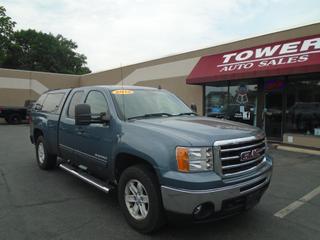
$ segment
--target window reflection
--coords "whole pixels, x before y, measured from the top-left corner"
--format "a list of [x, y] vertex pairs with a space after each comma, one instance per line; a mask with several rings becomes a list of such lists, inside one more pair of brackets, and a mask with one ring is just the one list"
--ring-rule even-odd
[[206, 89], [206, 112], [207, 116], [212, 117], [216, 117], [221, 118], [225, 116], [225, 112], [228, 104], [228, 87], [221, 87], [207, 86]]
[[309, 80], [303, 79], [302, 81], [298, 81], [298, 77], [291, 77], [288, 82], [287, 99], [286, 122], [286, 128], [287, 132], [295, 133], [310, 134], [315, 134], [316, 128], [320, 128], [320, 80]]
[[231, 120], [245, 123], [253, 125], [256, 125], [255, 118], [256, 114], [257, 96], [257, 84], [253, 84], [250, 82], [243, 81], [241, 82], [233, 83], [229, 86], [225, 83], [226, 86], [206, 86], [205, 90], [206, 92], [206, 115], [210, 117], [225, 118]]

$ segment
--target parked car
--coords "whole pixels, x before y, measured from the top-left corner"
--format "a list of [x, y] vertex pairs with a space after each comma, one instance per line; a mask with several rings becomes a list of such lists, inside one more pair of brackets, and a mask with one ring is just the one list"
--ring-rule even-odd
[[24, 121], [28, 120], [29, 114], [34, 102], [36, 102], [32, 100], [26, 100], [24, 106], [25, 107], [16, 107], [0, 106], [0, 118], [4, 118], [7, 123], [10, 124], [19, 124], [23, 121]]
[[128, 223], [135, 229], [144, 233], [152, 232], [164, 225], [169, 214], [188, 216], [195, 222], [199, 222], [233, 215], [250, 208], [257, 204], [270, 183], [272, 168], [272, 161], [266, 153], [266, 145], [264, 131], [251, 126], [226, 120], [198, 116], [176, 96], [166, 90], [132, 86], [90, 86], [80, 88], [50, 91], [41, 96], [32, 111], [32, 119], [30, 127], [30, 139], [35, 145], [37, 163], [41, 169], [48, 170], [57, 166], [105, 192], [117, 190], [120, 207]]

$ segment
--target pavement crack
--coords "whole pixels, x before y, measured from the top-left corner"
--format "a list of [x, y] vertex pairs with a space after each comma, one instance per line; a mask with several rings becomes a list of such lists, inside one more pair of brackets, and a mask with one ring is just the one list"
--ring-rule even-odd
[[299, 226], [307, 229], [313, 231], [320, 233], [320, 230], [316, 228], [310, 226], [297, 222], [294, 221], [287, 218], [282, 218], [282, 220], [286, 221]]
[[25, 208], [38, 206], [42, 206], [52, 204], [57, 204], [66, 202], [74, 200], [89, 199], [87, 198], [66, 198], [68, 199], [52, 200], [44, 201], [36, 203], [24, 204], [15, 204], [14, 207], [17, 208]]
[[4, 182], [5, 187], [8, 193], [11, 193], [11, 190], [5, 175], [3, 171], [1, 170], [3, 169], [0, 169], [0, 173], [2, 178]]
[[99, 217], [101, 216], [96, 216], [92, 218], [91, 218], [76, 226], [68, 229], [64, 231], [62, 231], [55, 236], [49, 239], [58, 239], [56, 238], [60, 239], [61, 236], [67, 234], [71, 232], [74, 232], [80, 229], [89, 224], [95, 220]]

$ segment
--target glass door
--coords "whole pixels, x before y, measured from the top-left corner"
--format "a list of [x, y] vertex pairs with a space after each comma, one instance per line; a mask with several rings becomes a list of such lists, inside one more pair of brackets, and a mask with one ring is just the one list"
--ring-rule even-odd
[[264, 120], [264, 124], [265, 128], [266, 136], [270, 139], [280, 140], [282, 136], [282, 126], [283, 116], [282, 112], [283, 106], [283, 91], [271, 91], [265, 93], [265, 99]]

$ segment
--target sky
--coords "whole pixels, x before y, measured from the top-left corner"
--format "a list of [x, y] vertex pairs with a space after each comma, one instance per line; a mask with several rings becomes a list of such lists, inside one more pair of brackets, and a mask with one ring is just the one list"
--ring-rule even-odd
[[237, 40], [304, 25], [320, 22], [320, 0], [314, 0], [190, 0], [58, 0], [0, 0], [0, 4], [7, 8], [7, 15], [17, 22], [16, 29], [35, 29], [47, 33], [60, 34], [74, 41], [79, 45], [77, 51], [86, 55], [89, 68], [94, 72], [105, 70], [175, 54], [199, 49]]

